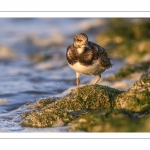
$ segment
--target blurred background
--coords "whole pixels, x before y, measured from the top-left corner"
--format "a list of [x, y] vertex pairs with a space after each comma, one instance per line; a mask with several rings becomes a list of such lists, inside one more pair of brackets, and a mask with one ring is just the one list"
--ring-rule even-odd
[[[87, 34], [89, 38], [89, 41], [95, 42], [105, 48], [111, 60], [113, 67], [109, 69], [102, 74], [102, 79], [97, 83], [122, 90], [126, 90], [130, 88], [136, 80], [138, 80], [142, 72], [150, 66], [150, 18], [0, 18], [0, 117], [13, 111], [19, 108], [26, 103], [40, 98], [56, 96], [61, 96], [67, 93], [68, 91], [76, 86], [75, 79], [75, 72], [68, 66], [65, 55], [67, 47], [72, 44], [74, 35], [81, 32]], [[83, 75], [81, 78], [81, 84], [92, 84], [95, 77]], [[1, 128], [7, 124], [1, 124]], [[4, 121], [3, 117], [0, 122]]]

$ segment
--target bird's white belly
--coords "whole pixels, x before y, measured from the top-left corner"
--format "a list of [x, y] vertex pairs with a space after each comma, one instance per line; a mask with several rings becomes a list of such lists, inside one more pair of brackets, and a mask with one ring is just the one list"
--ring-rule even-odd
[[100, 66], [98, 62], [94, 63], [94, 64], [89, 66], [85, 66], [81, 64], [78, 62], [73, 65], [70, 65], [69, 63], [69, 65], [73, 70], [80, 74], [91, 75], [99, 75], [104, 71], [106, 70]]

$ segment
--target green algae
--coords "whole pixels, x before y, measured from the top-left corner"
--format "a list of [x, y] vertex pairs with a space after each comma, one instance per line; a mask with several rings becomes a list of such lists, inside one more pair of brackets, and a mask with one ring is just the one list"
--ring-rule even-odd
[[55, 97], [49, 97], [51, 98], [43, 99], [42, 99], [36, 102], [32, 107], [35, 108], [40, 108], [38, 109], [45, 107], [45, 106], [54, 102], [57, 100]]
[[[89, 86], [85, 86], [78, 88], [80, 89], [73, 90], [67, 95], [59, 100], [57, 101], [51, 102], [44, 100], [44, 104], [43, 106], [43, 100], [41, 100], [42, 102], [38, 102], [38, 104], [34, 104], [36, 105], [31, 108], [37, 107], [42, 109], [35, 110], [31, 110], [31, 112], [28, 112], [23, 115], [22, 116], [23, 119], [22, 124], [27, 126], [40, 127], [56, 126], [65, 125], [67, 124], [81, 115], [91, 110], [95, 110], [105, 108], [111, 108], [112, 106], [112, 102], [118, 94], [122, 93], [123, 92], [106, 86], [98, 85], [91, 85]], [[42, 107], [38, 107], [40, 103], [42, 103]]]
[[101, 111], [100, 110], [92, 112], [89, 113], [73, 121], [70, 126], [70, 131], [77, 131], [94, 132], [134, 132], [139, 130], [143, 125], [141, 120], [136, 117], [132, 117], [135, 115], [129, 113], [128, 111], [120, 110], [105, 109]]
[[127, 91], [117, 96], [117, 97], [113, 103], [114, 103], [113, 105], [115, 109], [124, 109], [132, 111], [140, 112], [141, 111], [145, 111], [150, 110], [147, 108], [150, 108], [150, 68], [148, 71], [144, 73], [138, 81], [134, 84], [132, 88], [131, 88]]
[[150, 132], [150, 125], [149, 127], [150, 121], [150, 114], [145, 113], [141, 112], [138, 113], [125, 110], [121, 109], [103, 109], [105, 110], [100, 110], [94, 111], [84, 115], [79, 118], [75, 119], [71, 124], [69, 130], [72, 132], [77, 132], [81, 131], [88, 132]]

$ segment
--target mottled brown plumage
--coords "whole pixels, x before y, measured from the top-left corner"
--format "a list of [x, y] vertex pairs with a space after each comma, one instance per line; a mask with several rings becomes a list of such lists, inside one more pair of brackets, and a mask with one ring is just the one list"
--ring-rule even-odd
[[92, 42], [88, 41], [88, 39], [87, 35], [83, 33], [80, 33], [75, 35], [73, 44], [71, 45], [67, 48], [66, 57], [69, 65], [72, 69], [76, 71], [77, 82], [77, 86], [79, 86], [80, 80], [79, 81], [79, 77], [81, 74], [94, 75], [98, 75], [98, 77], [95, 83], [96, 84], [99, 80], [101, 76], [101, 73], [105, 71], [107, 69], [111, 67], [112, 67], [112, 65], [108, 56], [107, 53], [104, 48]]
[[97, 47], [98, 51], [97, 55], [99, 55], [100, 60], [99, 64], [100, 62], [101, 67], [103, 67], [107, 69], [111, 67], [112, 67], [112, 65], [108, 56], [107, 53], [104, 48], [94, 43], [89, 41], [90, 42], [88, 42], [90, 47], [93, 47], [93, 49], [96, 49]]

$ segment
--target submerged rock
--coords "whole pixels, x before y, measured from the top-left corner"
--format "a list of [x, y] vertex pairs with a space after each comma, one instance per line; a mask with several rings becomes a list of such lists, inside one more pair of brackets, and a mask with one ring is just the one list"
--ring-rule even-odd
[[[35, 106], [39, 106], [37, 107], [41, 109], [35, 109], [21, 116], [24, 118], [24, 119], [22, 123], [23, 125], [36, 127], [40, 127], [57, 126], [64, 125], [70, 122], [81, 115], [82, 115], [91, 110], [95, 110], [105, 108], [110, 108], [112, 107], [112, 103], [115, 98], [118, 94], [122, 93], [123, 92], [106, 86], [98, 85], [91, 85], [89, 86], [85, 86], [78, 88], [80, 89], [73, 90], [66, 96], [57, 101], [53, 101], [49, 99], [44, 101], [42, 100], [35, 104], [32, 108], [35, 108]], [[44, 103], [43, 107], [41, 108], [39, 103], [43, 104]]]

